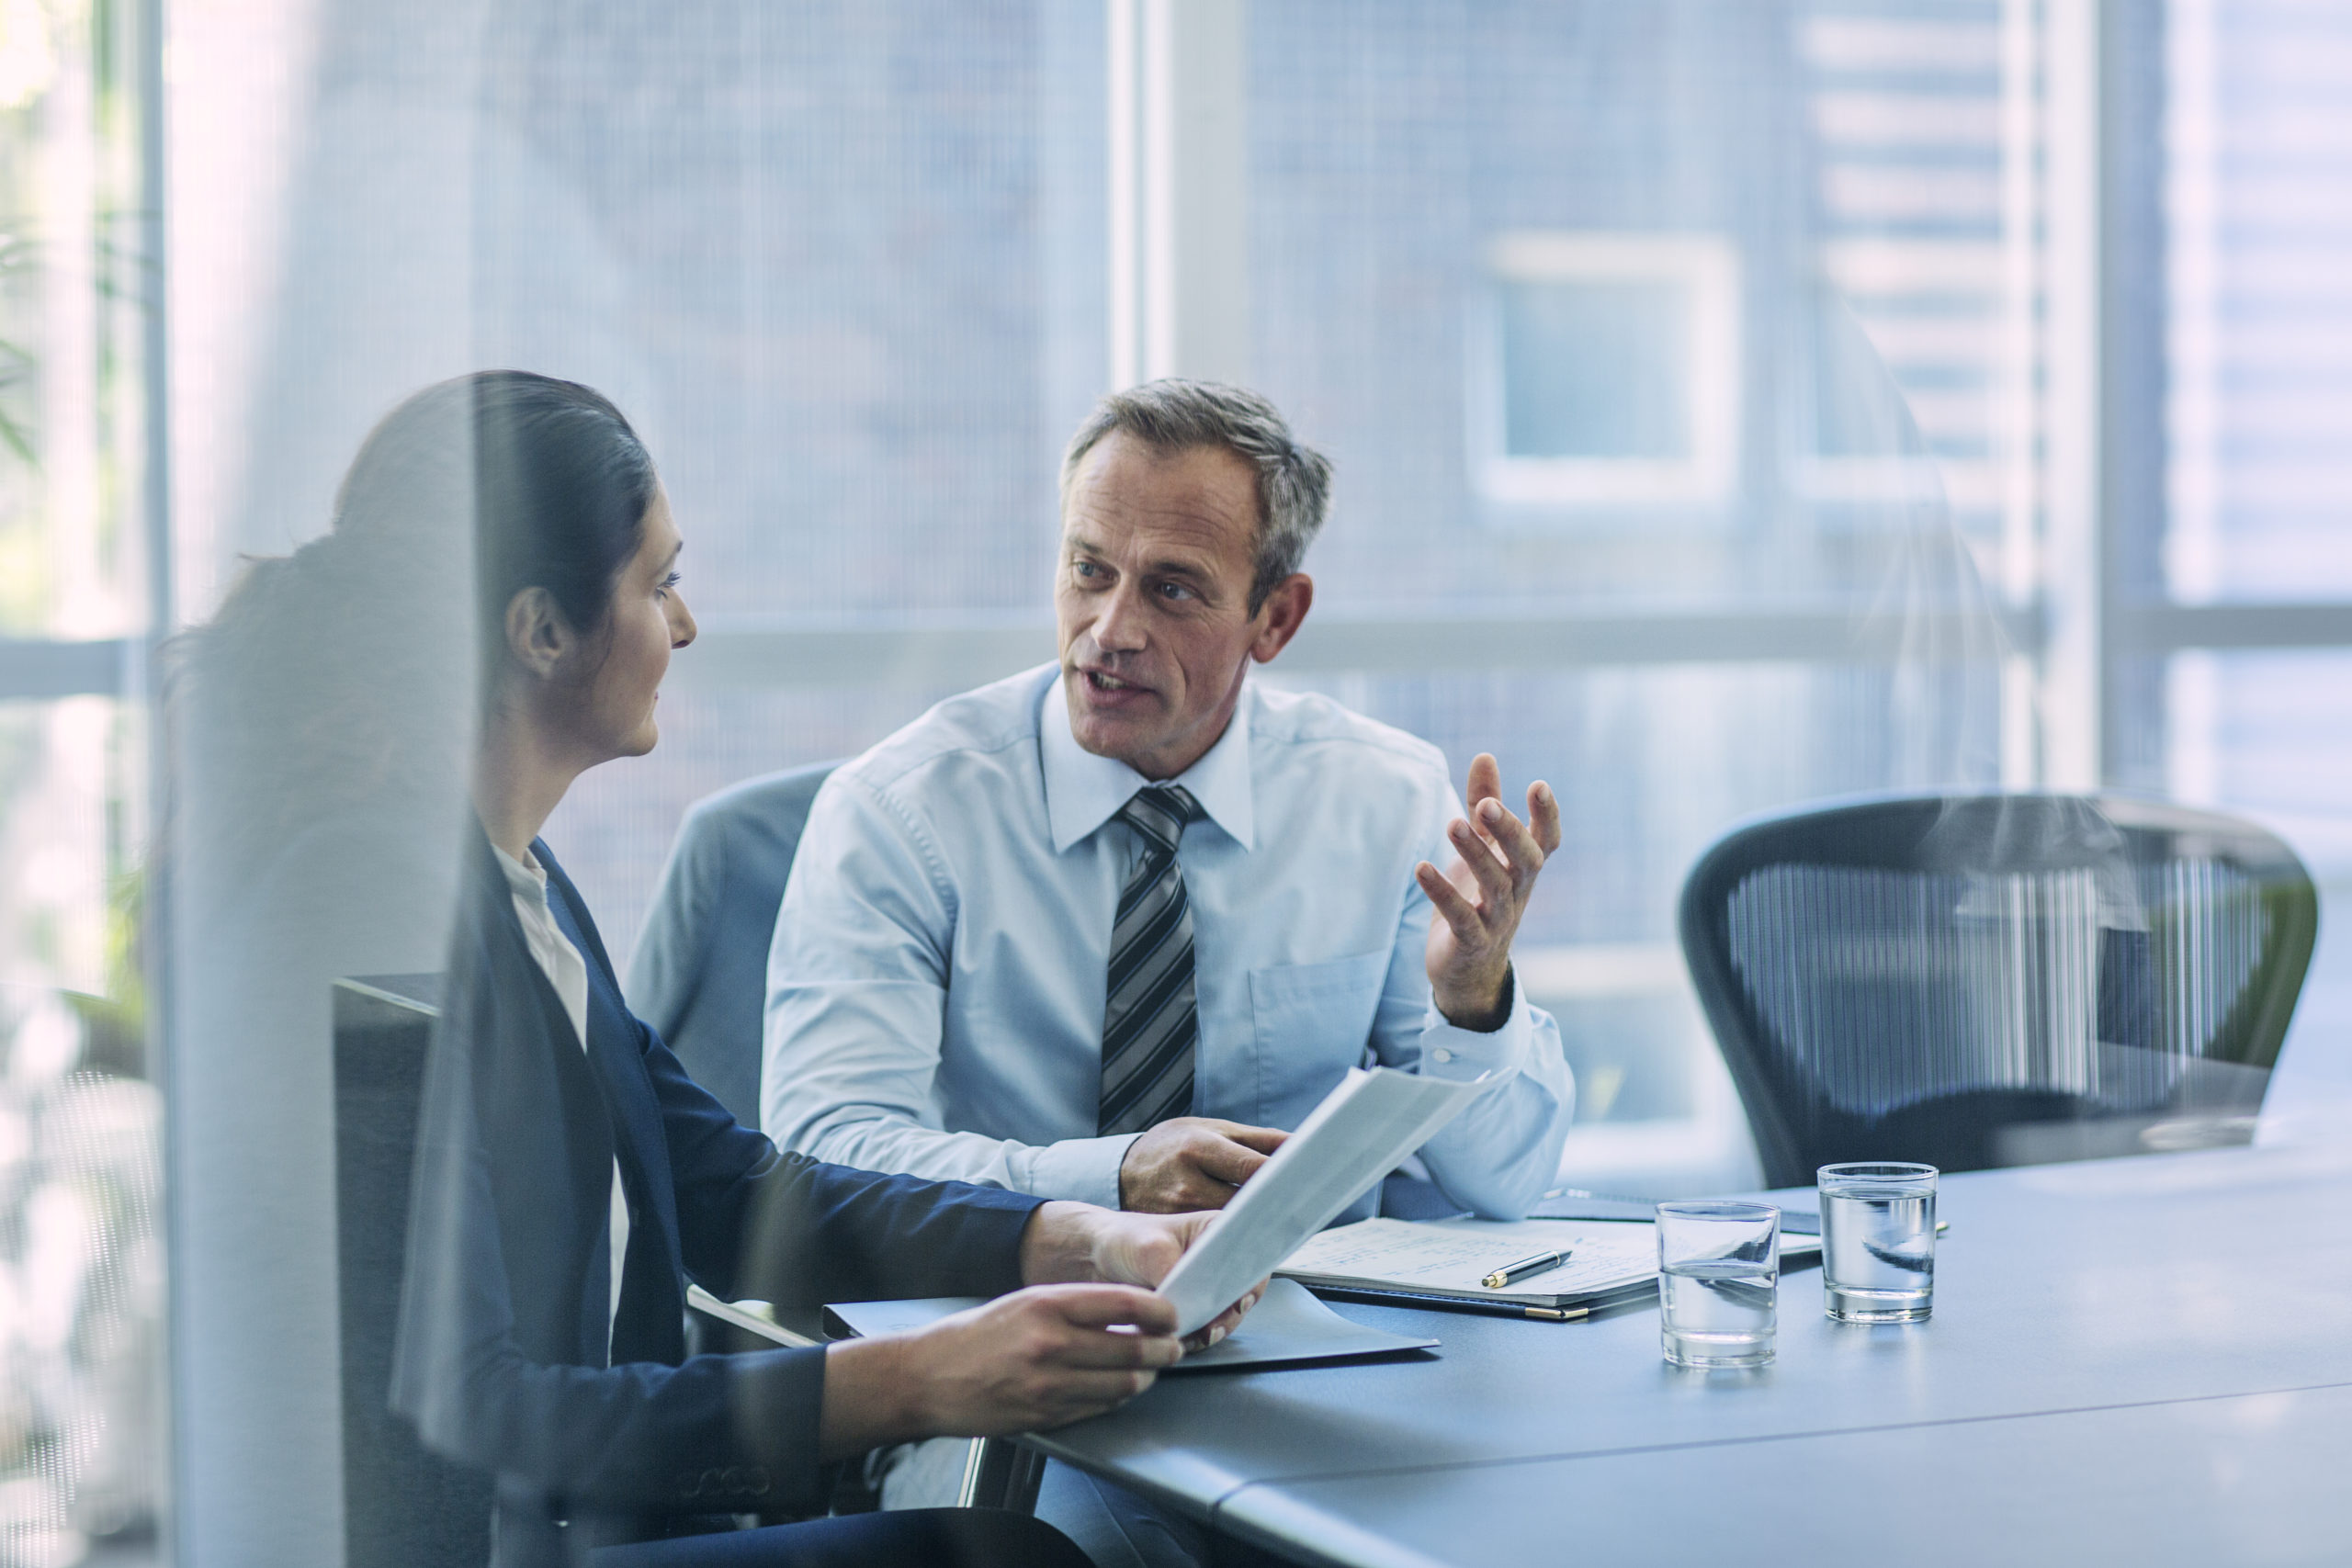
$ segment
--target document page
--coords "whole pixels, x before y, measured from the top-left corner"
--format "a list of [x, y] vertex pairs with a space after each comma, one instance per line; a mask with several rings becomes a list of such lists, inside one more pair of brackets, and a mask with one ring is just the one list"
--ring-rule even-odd
[[1181, 1335], [1203, 1327], [1456, 1115], [1488, 1085], [1488, 1076], [1456, 1083], [1382, 1067], [1351, 1071], [1222, 1210], [1158, 1289], [1177, 1306]]
[[780, 1325], [774, 1318], [771, 1303], [754, 1300], [730, 1303], [719, 1300], [699, 1285], [688, 1285], [687, 1306], [780, 1345], [792, 1348], [806, 1348], [822, 1343]]

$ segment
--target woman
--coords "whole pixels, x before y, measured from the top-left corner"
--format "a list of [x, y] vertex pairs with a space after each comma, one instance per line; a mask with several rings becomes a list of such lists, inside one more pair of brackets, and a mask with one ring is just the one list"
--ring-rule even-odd
[[[537, 833], [581, 772], [655, 745], [657, 692], [672, 655], [695, 636], [675, 572], [682, 544], [647, 454], [618, 411], [585, 387], [503, 371], [430, 389], [390, 417], [369, 446], [459, 405], [471, 435], [482, 704], [470, 792], [476, 814], [445, 1004], [425, 1089], [394, 1402], [435, 1449], [498, 1473], [498, 1565], [1084, 1562], [1066, 1540], [1033, 1519], [946, 1510], [861, 1516], [746, 1532], [692, 1535], [721, 1514], [822, 1511], [826, 1465], [890, 1442], [1046, 1427], [1115, 1407], [1181, 1354], [1169, 1305], [1148, 1292], [1208, 1217], [1124, 1215], [1012, 1192], [858, 1172], [780, 1154], [693, 1083], [654, 1033], [628, 1013], [593, 920]], [[718, 1294], [797, 1302], [954, 1294], [1000, 1299], [909, 1336], [729, 1357], [686, 1357], [680, 1320], [688, 1279]]]

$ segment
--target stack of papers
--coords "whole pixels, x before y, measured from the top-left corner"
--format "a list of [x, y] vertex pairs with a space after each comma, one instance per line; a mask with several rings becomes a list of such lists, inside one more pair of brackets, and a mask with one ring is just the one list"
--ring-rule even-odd
[[[1649, 1223], [1534, 1220], [1503, 1223], [1464, 1218], [1420, 1222], [1377, 1218], [1325, 1231], [1310, 1238], [1287, 1258], [1277, 1273], [1315, 1289], [1419, 1295], [1483, 1304], [1562, 1309], [1589, 1304], [1652, 1285], [1657, 1273], [1656, 1227]], [[1483, 1285], [1484, 1276], [1535, 1254], [1566, 1249], [1571, 1254], [1566, 1264], [1498, 1289]], [[1783, 1235], [1782, 1258], [1818, 1250], [1818, 1237]]]

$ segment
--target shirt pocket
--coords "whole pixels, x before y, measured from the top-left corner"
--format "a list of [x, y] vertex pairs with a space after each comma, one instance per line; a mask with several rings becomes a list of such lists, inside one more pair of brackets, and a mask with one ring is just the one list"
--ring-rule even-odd
[[1348, 1068], [1362, 1065], [1391, 957], [1386, 949], [1314, 964], [1271, 966], [1251, 971], [1250, 980], [1260, 1115], [1274, 1125], [1293, 1126], [1341, 1079]]

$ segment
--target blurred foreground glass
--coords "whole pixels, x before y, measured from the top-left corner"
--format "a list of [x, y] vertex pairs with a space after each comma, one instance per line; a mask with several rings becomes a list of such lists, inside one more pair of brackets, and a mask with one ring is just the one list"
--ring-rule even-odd
[[1929, 1316], [1932, 1303], [1938, 1168], [1926, 1164], [1866, 1162], [1823, 1166], [1817, 1173], [1824, 1251], [1825, 1307], [1831, 1319], [1861, 1323], [1922, 1322]]
[[1659, 1203], [1657, 1212], [1663, 1354], [1670, 1363], [1697, 1368], [1744, 1368], [1770, 1364], [1775, 1353], [1780, 1210], [1768, 1205], [1717, 1201]]

